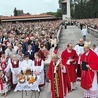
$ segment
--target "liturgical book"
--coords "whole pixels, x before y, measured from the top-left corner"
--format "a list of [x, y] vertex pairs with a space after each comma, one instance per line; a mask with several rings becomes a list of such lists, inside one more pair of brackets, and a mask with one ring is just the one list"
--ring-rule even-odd
[[86, 65], [89, 63], [86, 62], [82, 62], [82, 70], [88, 71], [88, 69]]

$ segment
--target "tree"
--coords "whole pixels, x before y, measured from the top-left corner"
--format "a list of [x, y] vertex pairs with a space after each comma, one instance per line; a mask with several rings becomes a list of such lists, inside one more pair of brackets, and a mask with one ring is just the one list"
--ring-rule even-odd
[[58, 10], [57, 8], [56, 17], [57, 17], [61, 18], [62, 16], [62, 11], [60, 7]]
[[59, 5], [59, 8], [62, 8], [62, 2], [65, 0], [60, 0], [58, 1]]
[[14, 10], [14, 16], [18, 16], [18, 13], [16, 7]]
[[[73, 13], [72, 14], [73, 18], [83, 19], [84, 18], [98, 18], [98, 0], [75, 0], [77, 3], [78, 4], [74, 3], [74, 10], [72, 10]], [[71, 10], [73, 8], [72, 6]]]
[[56, 16], [56, 12], [48, 12], [45, 14]]

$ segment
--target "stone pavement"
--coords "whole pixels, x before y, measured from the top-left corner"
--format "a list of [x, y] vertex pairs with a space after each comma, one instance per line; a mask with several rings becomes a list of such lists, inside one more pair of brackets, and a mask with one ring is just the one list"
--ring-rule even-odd
[[[60, 42], [59, 46], [60, 50], [64, 50], [65, 49], [67, 44], [69, 43], [73, 43], [75, 46], [78, 41], [80, 37], [81, 38], [82, 38], [81, 31], [78, 27], [74, 26], [68, 26], [68, 28], [67, 29], [63, 29], [61, 34], [60, 37]], [[96, 38], [90, 34], [88, 34], [87, 37], [87, 41], [90, 41], [91, 43], [91, 45], [95, 43], [96, 44], [98, 45], [98, 38]]]
[[[71, 42], [72, 43], [75, 45], [78, 41], [79, 38], [82, 38], [80, 29], [78, 27], [74, 26], [68, 26], [68, 28], [67, 29], [63, 29], [61, 34], [60, 37], [59, 50], [62, 51], [65, 49], [67, 44]], [[68, 98], [83, 98], [83, 91], [79, 85], [79, 82], [77, 82], [77, 88], [78, 86], [77, 90], [74, 91], [69, 93], [68, 96]], [[46, 85], [43, 91], [41, 92], [40, 97], [41, 98], [52, 98], [50, 96], [49, 85], [47, 82]], [[11, 90], [6, 98], [23, 98], [21, 97], [22, 93], [21, 92], [17, 92], [15, 93], [12, 91]], [[98, 38], [93, 37], [92, 35], [88, 34], [87, 37], [87, 41], [91, 41], [93, 45], [93, 43], [94, 43], [98, 45]], [[24, 91], [24, 98], [31, 98], [31, 92], [31, 91], [26, 94], [28, 95], [27, 97]], [[2, 97], [0, 96], [0, 98], [4, 98]], [[32, 98], [36, 98], [34, 96]]]

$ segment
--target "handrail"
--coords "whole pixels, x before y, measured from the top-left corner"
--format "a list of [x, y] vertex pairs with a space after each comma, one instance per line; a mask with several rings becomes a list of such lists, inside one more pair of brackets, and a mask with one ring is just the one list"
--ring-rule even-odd
[[57, 43], [59, 43], [60, 35], [60, 34], [62, 30], [62, 26], [60, 26], [57, 34]]

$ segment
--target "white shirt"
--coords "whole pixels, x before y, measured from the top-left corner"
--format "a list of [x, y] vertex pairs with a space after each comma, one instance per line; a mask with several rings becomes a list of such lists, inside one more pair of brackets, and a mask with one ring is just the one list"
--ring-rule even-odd
[[87, 28], [81, 30], [83, 31], [81, 32], [82, 36], [86, 36], [87, 34]]
[[32, 68], [33, 64], [32, 60], [29, 59], [27, 62], [27, 60], [23, 60], [23, 62], [21, 64], [21, 70], [31, 69], [32, 72]]
[[56, 39], [51, 39], [51, 45], [54, 45], [54, 48], [57, 44]]
[[29, 54], [31, 55], [32, 50], [28, 50]]
[[14, 49], [10, 50], [8, 47], [5, 51], [5, 54], [11, 58], [12, 58], [12, 57], [15, 53]]

